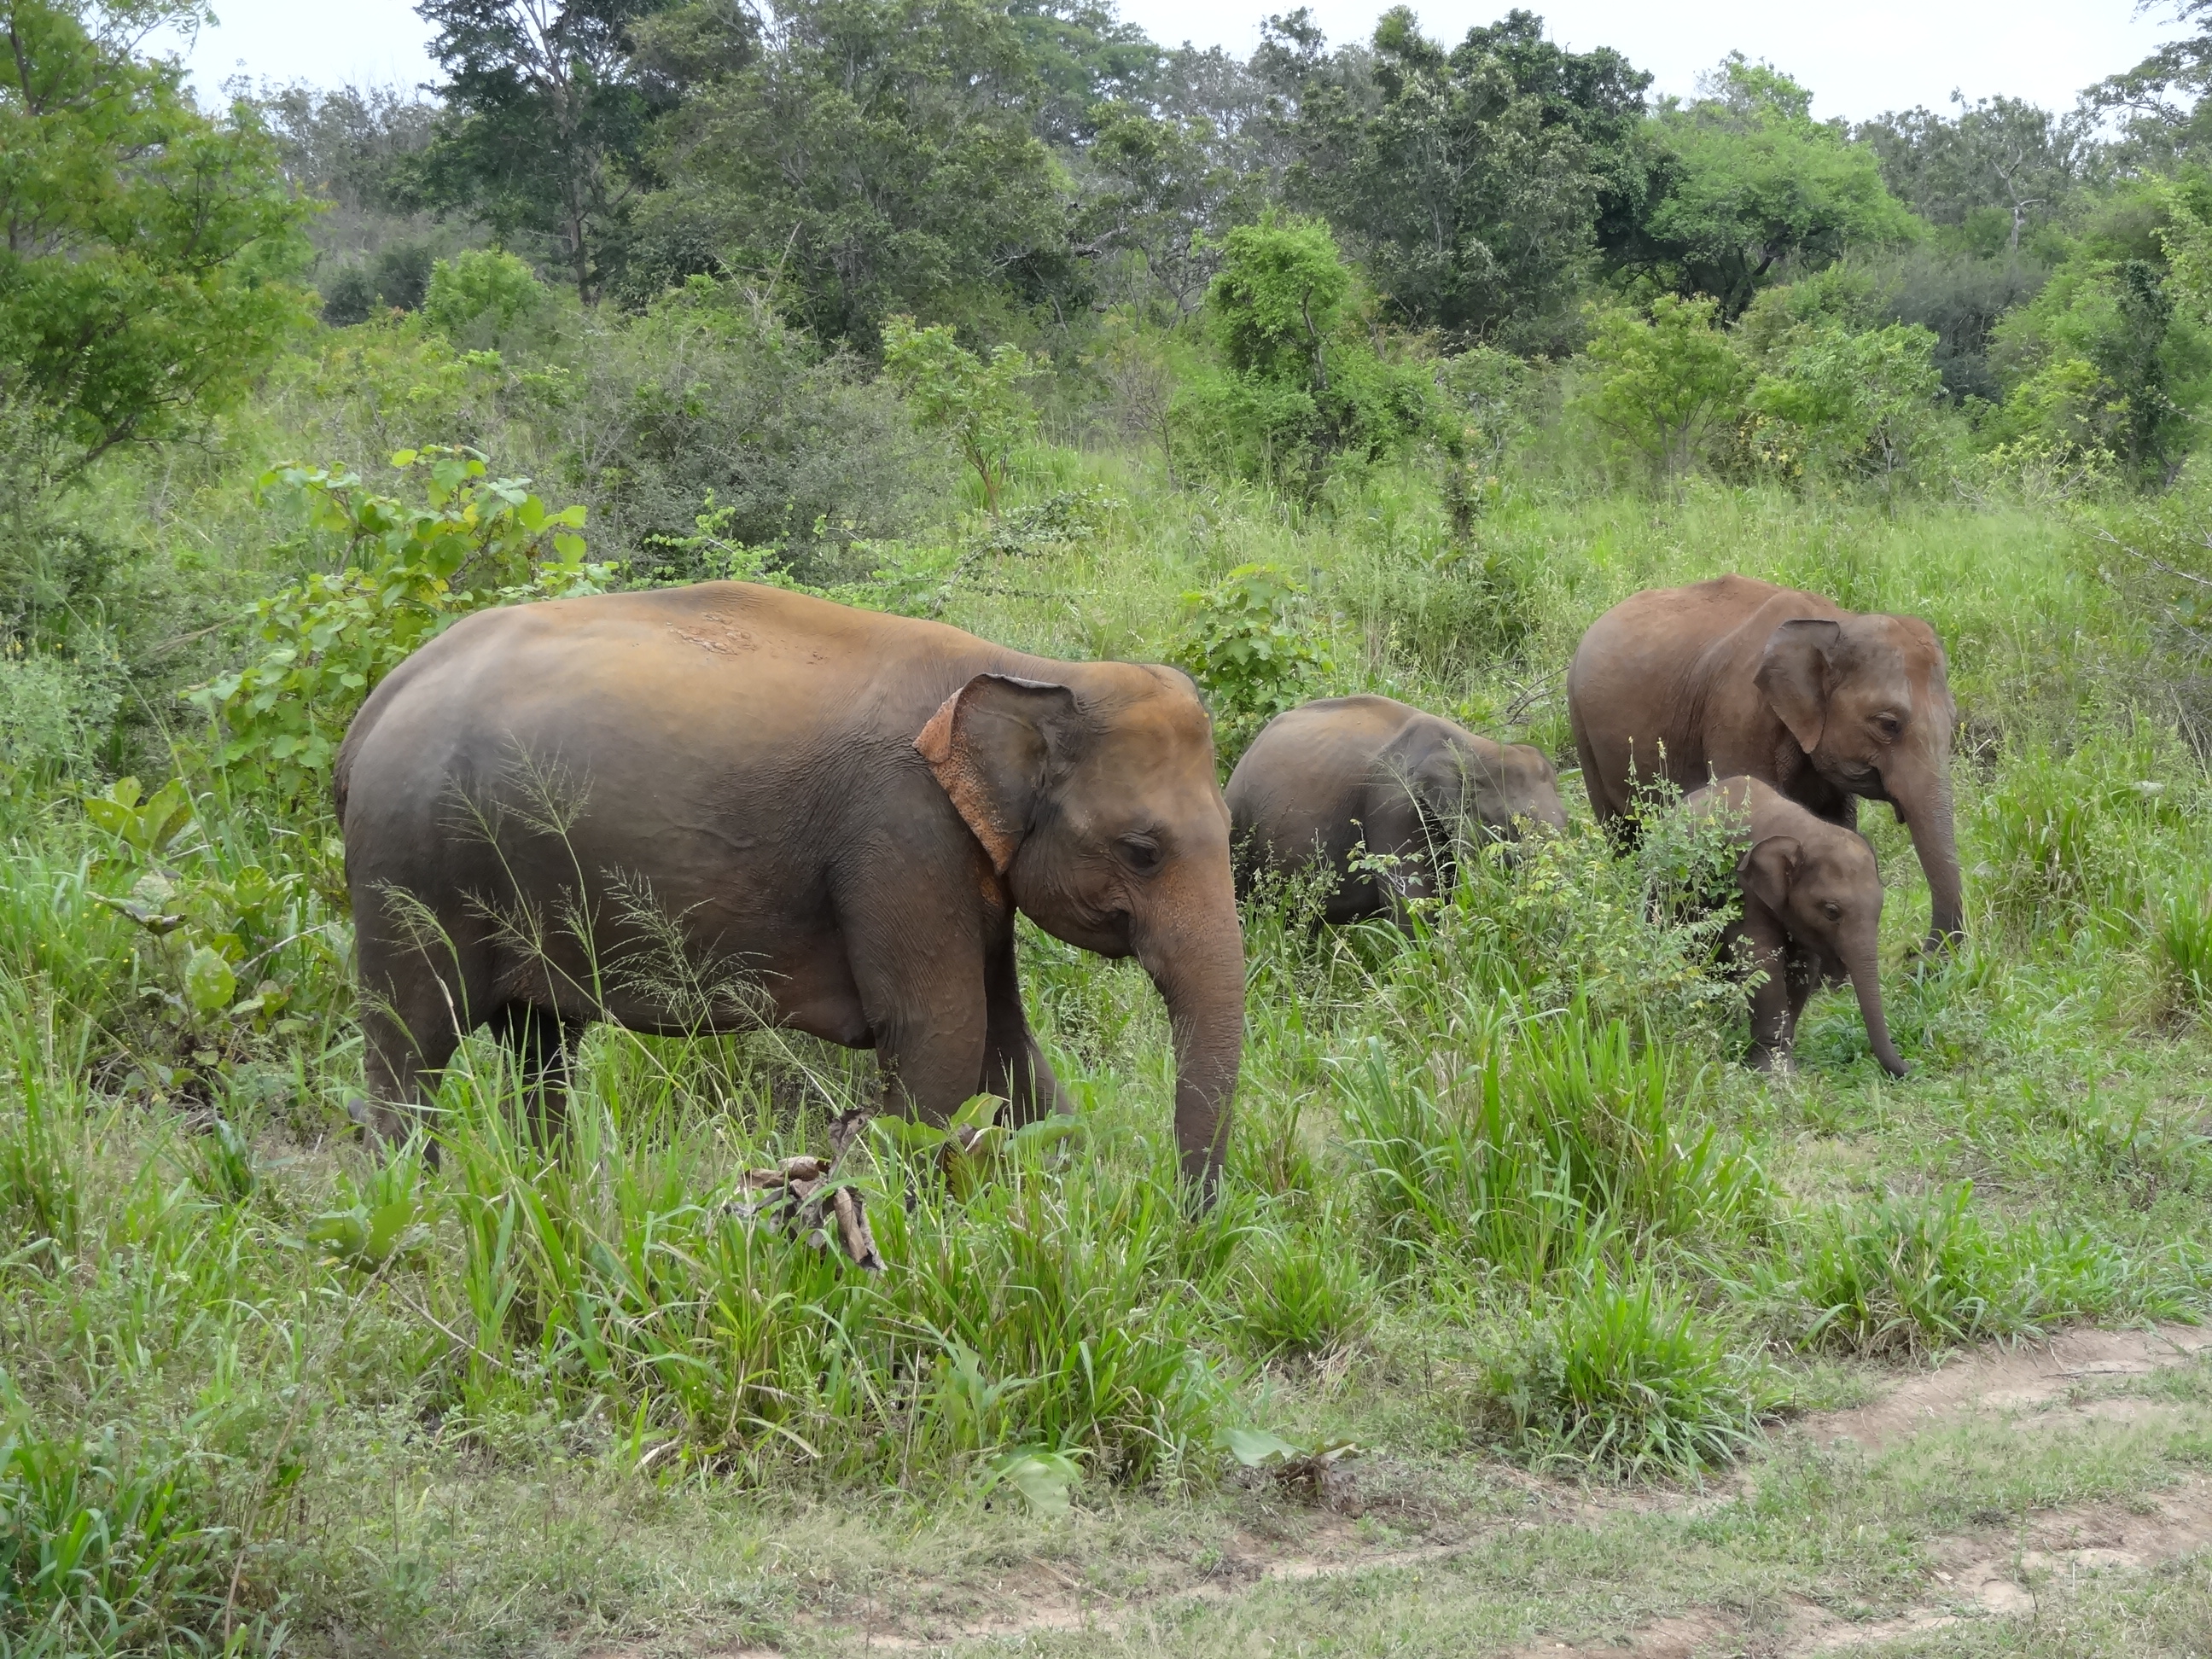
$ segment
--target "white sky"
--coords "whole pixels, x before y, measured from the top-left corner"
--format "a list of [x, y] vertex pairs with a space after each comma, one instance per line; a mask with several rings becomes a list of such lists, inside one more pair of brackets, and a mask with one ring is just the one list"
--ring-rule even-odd
[[[1546, 19], [1551, 35], [1579, 50], [1610, 45], [1656, 76], [1655, 91], [1689, 94], [1697, 76], [1733, 49], [1769, 60], [1814, 90], [1816, 115], [1863, 118], [1889, 108], [1943, 104], [1955, 86], [1972, 98], [2002, 92], [2063, 109], [2086, 84], [2138, 62], [2172, 27], [2162, 4], [2151, 17], [2137, 17], [2133, 0], [1842, 0], [1812, 5], [1799, 0], [1523, 0]], [[424, 48], [428, 32], [406, 0], [212, 0], [222, 24], [204, 31], [189, 59], [202, 95], [213, 95], [226, 77], [241, 71], [257, 79], [412, 85], [436, 76]], [[1249, 51], [1265, 14], [1289, 9], [1295, 0], [1121, 0], [1121, 13], [1158, 40]], [[1415, 0], [1425, 32], [1449, 43], [1505, 12], [1512, 0]], [[1310, 0], [1311, 9], [1334, 42], [1364, 36], [1385, 6], [1376, 0]]]

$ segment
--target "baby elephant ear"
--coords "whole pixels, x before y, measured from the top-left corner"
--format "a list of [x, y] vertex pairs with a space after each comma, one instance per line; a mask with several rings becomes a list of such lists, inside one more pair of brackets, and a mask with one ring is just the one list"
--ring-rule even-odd
[[914, 742], [916, 749], [1001, 876], [1006, 872], [1031, 824], [1057, 757], [1064, 756], [1073, 742], [1077, 711], [1073, 693], [1063, 685], [987, 672], [975, 677], [943, 702]]
[[1744, 891], [1756, 898], [1778, 918], [1784, 915], [1787, 897], [1802, 858], [1802, 846], [1795, 837], [1777, 835], [1759, 841], [1741, 856], [1737, 867], [1738, 880]]
[[1832, 680], [1832, 654], [1842, 635], [1839, 624], [1831, 620], [1798, 619], [1784, 623], [1770, 635], [1754, 678], [1757, 685], [1800, 745], [1808, 755], [1816, 750], [1824, 731]]

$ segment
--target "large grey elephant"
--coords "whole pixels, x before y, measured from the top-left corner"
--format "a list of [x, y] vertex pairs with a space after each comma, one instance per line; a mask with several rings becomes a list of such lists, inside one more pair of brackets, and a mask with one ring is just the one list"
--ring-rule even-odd
[[[1565, 829], [1553, 766], [1538, 749], [1480, 738], [1448, 720], [1381, 696], [1361, 695], [1310, 702], [1279, 716], [1260, 732], [1233, 772], [1226, 789], [1240, 884], [1246, 890], [1261, 871], [1285, 874], [1314, 865], [1336, 878], [1323, 915], [1334, 925], [1401, 910], [1407, 900], [1434, 895], [1449, 884], [1455, 848], [1467, 830], [1510, 839], [1528, 823]], [[1363, 848], [1376, 862], [1353, 868], [1353, 854]]]
[[[1016, 970], [1017, 910], [1059, 938], [1107, 957], [1136, 956], [1167, 1002], [1177, 1062], [1176, 1127], [1184, 1174], [1210, 1194], [1222, 1164], [1243, 1031], [1244, 965], [1210, 723], [1188, 678], [1160, 666], [1043, 660], [929, 622], [853, 610], [769, 586], [719, 583], [521, 605], [471, 616], [414, 654], [378, 687], [352, 725], [337, 762], [337, 794], [356, 921], [369, 1118], [396, 1133], [465, 1032], [487, 1022], [557, 1081], [582, 1024], [599, 1018], [650, 1033], [737, 1030], [764, 1019], [880, 1054], [886, 1107], [939, 1121], [980, 1091], [1005, 1096], [1018, 1122], [1054, 1108], [1058, 1085], [1026, 1023]], [[859, 1124], [833, 1126], [841, 1146]]]
[[1686, 796], [1681, 810], [1694, 817], [1723, 818], [1740, 851], [1735, 871], [1745, 908], [1723, 944], [1747, 943], [1750, 969], [1762, 976], [1753, 994], [1751, 1066], [1762, 1070], [1790, 1070], [1798, 1022], [1812, 992], [1822, 985], [1851, 981], [1875, 1058], [1891, 1075], [1903, 1077], [1910, 1070], [1895, 1050], [1887, 1026], [1879, 979], [1877, 948], [1884, 890], [1872, 848], [1856, 832], [1817, 817], [1757, 779], [1735, 775]]
[[1607, 612], [1583, 636], [1566, 681], [1571, 717], [1589, 798], [1602, 823], [1627, 823], [1635, 807], [1635, 781], [1665, 777], [1686, 792], [1731, 775], [1757, 777], [1826, 820], [1853, 828], [1857, 799], [1889, 802], [1910, 831], [1931, 889], [1931, 945], [1961, 933], [1962, 900], [1948, 766], [1956, 708], [1947, 684], [1945, 653], [1929, 624], [1917, 617], [1847, 612], [1820, 596], [1730, 574], [1689, 586], [1640, 592]]

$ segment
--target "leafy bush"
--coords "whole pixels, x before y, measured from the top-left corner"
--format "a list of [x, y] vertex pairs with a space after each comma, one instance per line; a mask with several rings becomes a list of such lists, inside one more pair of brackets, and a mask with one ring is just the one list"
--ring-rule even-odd
[[1753, 421], [1748, 441], [1759, 457], [1787, 475], [1807, 470], [1876, 478], [1887, 487], [1915, 471], [1936, 445], [1942, 380], [1931, 357], [1936, 336], [1924, 329], [1896, 325], [1857, 334], [1833, 326], [1801, 330], [1777, 353], [1745, 398]]
[[2212, 893], [2200, 884], [2170, 889], [2153, 905], [2150, 925], [2152, 959], [2162, 982], [2177, 1006], [2199, 1011], [2212, 1010]]
[[27, 800], [28, 792], [83, 775], [91, 769], [93, 755], [114, 720], [122, 696], [118, 676], [111, 665], [67, 660], [12, 647], [0, 653], [0, 781], [15, 799]]
[[549, 296], [526, 261], [503, 250], [468, 250], [432, 266], [421, 302], [425, 317], [434, 327], [455, 342], [481, 334], [483, 343], [495, 345], [514, 323], [542, 306]]
[[1207, 291], [1206, 321], [1224, 367], [1187, 379], [1170, 414], [1175, 454], [1189, 465], [1222, 476], [1263, 481], [1310, 500], [1342, 462], [1372, 463], [1408, 452], [1437, 430], [1437, 391], [1425, 365], [1384, 354], [1362, 325], [1365, 301], [1325, 223], [1271, 212], [1260, 224], [1236, 227], [1224, 238], [1223, 266]]
[[489, 479], [484, 457], [471, 450], [432, 448], [395, 453], [392, 463], [421, 477], [427, 504], [419, 509], [364, 491], [356, 474], [291, 464], [262, 475], [259, 494], [282, 489], [301, 503], [313, 531], [341, 539], [347, 564], [337, 575], [319, 574], [255, 605], [254, 632], [265, 648], [258, 659], [193, 690], [188, 698], [216, 724], [216, 765], [239, 783], [295, 805], [324, 787], [348, 723], [374, 686], [410, 653], [465, 613], [496, 604], [594, 592], [611, 577], [612, 565], [585, 563], [581, 507], [550, 511], [523, 479]]
[[183, 782], [173, 779], [147, 796], [135, 777], [125, 777], [103, 793], [84, 796], [85, 815], [112, 849], [97, 872], [108, 884], [130, 884], [120, 897], [93, 891], [89, 901], [134, 925], [128, 1000], [115, 1022], [137, 1066], [127, 1081], [155, 1094], [208, 1093], [211, 1081], [265, 1038], [290, 1041], [343, 1002], [343, 939], [331, 936], [332, 908], [342, 902], [337, 848], [326, 843], [276, 870], [223, 858], [197, 821], [197, 805]]
[[1014, 450], [1036, 428], [1036, 412], [1019, 388], [1040, 372], [1040, 365], [1028, 354], [1007, 343], [996, 347], [988, 363], [958, 344], [954, 330], [943, 325], [918, 328], [910, 316], [894, 316], [884, 323], [884, 374], [902, 389], [920, 426], [946, 433], [981, 487], [986, 509], [995, 517], [1000, 511], [1000, 498], [1011, 477]]
[[1667, 296], [1654, 301], [1647, 318], [1617, 310], [1598, 317], [1586, 354], [1589, 368], [1574, 406], [1644, 459], [1656, 482], [1664, 483], [1680, 476], [1695, 457], [1706, 434], [1735, 415], [1747, 376], [1741, 358], [1718, 327], [1715, 301]]
[[1371, 1322], [1377, 1293], [1356, 1251], [1343, 1247], [1350, 1231], [1351, 1217], [1327, 1216], [1313, 1230], [1288, 1226], [1258, 1229], [1250, 1240], [1244, 1276], [1233, 1308], [1234, 1321], [1247, 1346], [1261, 1356], [1321, 1354], [1357, 1340]]
[[1236, 568], [1212, 589], [1182, 596], [1193, 612], [1174, 659], [1193, 675], [1209, 696], [1218, 753], [1224, 768], [1232, 763], [1267, 721], [1311, 698], [1316, 681], [1332, 670], [1331, 659], [1308, 623], [1304, 586], [1271, 565], [1249, 564]]
[[213, 1503], [206, 1471], [185, 1450], [156, 1442], [136, 1443], [112, 1423], [91, 1434], [42, 1420], [0, 1371], [0, 1638], [13, 1653], [46, 1656], [174, 1651], [170, 1642], [184, 1632], [210, 1631], [220, 1624], [236, 1540]]
[[1993, 1337], [2030, 1335], [2064, 1320], [2133, 1311], [2145, 1304], [2145, 1263], [2081, 1233], [2027, 1223], [2005, 1229], [1991, 1226], [1972, 1206], [1973, 1184], [1963, 1182], [1921, 1195], [1891, 1194], [1869, 1206], [1833, 1206], [1799, 1223], [1789, 1234], [1785, 1253], [1763, 1273], [1763, 1293], [1784, 1328], [1802, 1346], [1859, 1354], [1915, 1353]]
[[1492, 1026], [1468, 1053], [1434, 1055], [1421, 1067], [1402, 1066], [1377, 1038], [1338, 1070], [1345, 1118], [1366, 1201], [1383, 1249], [1411, 1265], [1441, 1252], [1486, 1261], [1533, 1289], [1615, 1237], [1683, 1237], [1706, 1227], [1724, 1233], [1758, 1224], [1769, 1200], [1763, 1175], [1711, 1127], [1684, 1121], [1677, 1056], [1656, 1044], [1638, 1049], [1621, 1022], [1592, 1029], [1581, 1010], [1516, 1034]]
[[2103, 739], [2063, 754], [2038, 744], [2014, 754], [1973, 814], [1973, 842], [1982, 854], [1972, 872], [1990, 910], [2000, 923], [2024, 933], [2045, 927], [2071, 929], [2087, 925], [2123, 925], [2123, 918], [2140, 911], [2156, 888], [2161, 842], [2185, 821], [2185, 808], [2157, 774], [2168, 769], [2141, 743]]
[[434, 264], [430, 247], [420, 242], [405, 241], [380, 250], [374, 258], [343, 264], [320, 281], [322, 320], [331, 326], [347, 326], [366, 322], [380, 310], [414, 311], [422, 308], [431, 289]]
[[515, 376], [516, 399], [538, 442], [557, 456], [557, 472], [571, 499], [588, 506], [598, 547], [619, 555], [639, 577], [693, 581], [717, 573], [682, 548], [702, 514], [720, 514], [720, 540], [775, 551], [775, 562], [801, 580], [824, 586], [854, 574], [842, 556], [856, 542], [906, 536], [949, 478], [940, 447], [919, 433], [891, 385], [868, 380], [856, 357], [823, 351], [731, 289], [702, 278], [658, 300], [643, 315], [627, 319], [602, 307], [558, 346], [549, 362]]

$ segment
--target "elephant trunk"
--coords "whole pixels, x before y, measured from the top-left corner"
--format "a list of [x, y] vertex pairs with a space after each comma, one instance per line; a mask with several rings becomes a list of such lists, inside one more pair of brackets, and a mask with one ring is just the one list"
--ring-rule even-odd
[[1213, 1201], [1227, 1146], [1233, 1097], [1240, 1070], [1244, 1030], [1245, 978], [1241, 928], [1226, 872], [1223, 871], [1218, 896], [1208, 894], [1202, 903], [1167, 907], [1168, 920], [1141, 928], [1133, 942], [1137, 957], [1160, 993], [1169, 1012], [1177, 1070], [1176, 1127], [1183, 1178], [1206, 1207]]
[[1873, 1053], [1887, 1072], [1893, 1077], [1908, 1076], [1911, 1068], [1898, 1054], [1887, 1030], [1880, 983], [1876, 949], [1870, 941], [1850, 950], [1845, 957], [1845, 967], [1855, 990]]
[[1925, 778], [1884, 782], [1907, 826], [1929, 887], [1931, 903], [1930, 948], [1940, 948], [1963, 933], [1962, 884], [1954, 831], [1953, 796], [1948, 776], [1940, 767], [1930, 767]]

